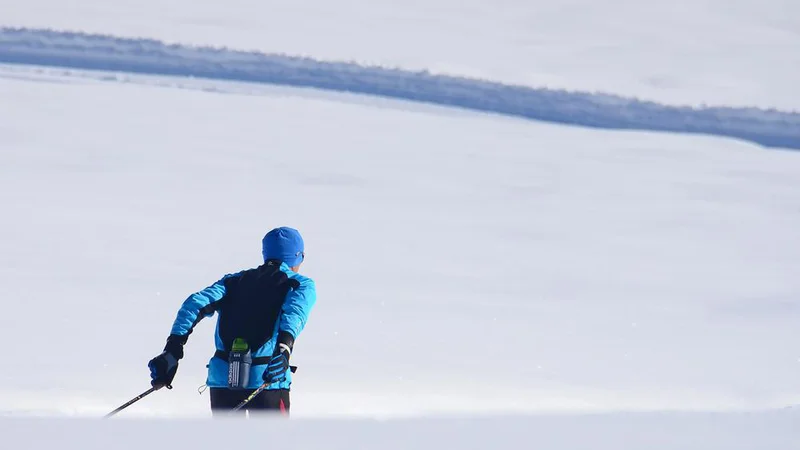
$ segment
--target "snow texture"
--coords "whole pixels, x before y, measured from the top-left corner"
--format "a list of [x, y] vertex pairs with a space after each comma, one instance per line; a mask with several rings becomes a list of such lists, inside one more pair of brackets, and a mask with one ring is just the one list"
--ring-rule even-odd
[[[292, 357], [299, 367], [292, 405], [295, 417], [346, 416], [392, 417], [431, 414], [651, 411], [755, 411], [799, 404], [798, 326], [800, 194], [800, 152], [766, 151], [754, 145], [721, 138], [581, 129], [367, 96], [254, 84], [21, 66], [0, 68], [0, 126], [1, 282], [7, 304], [0, 321], [0, 339], [8, 343], [0, 368], [0, 411], [100, 416], [145, 389], [148, 379], [147, 361], [160, 351], [181, 301], [224, 274], [259, 264], [261, 236], [272, 226], [292, 224], [304, 232], [308, 248], [303, 272], [316, 279], [320, 299]], [[213, 348], [213, 322], [202, 322], [192, 335], [172, 391], [157, 393], [127, 410], [123, 417], [208, 415], [208, 394], [198, 395]]]
[[602, 94], [533, 88], [482, 80], [378, 67], [367, 67], [352, 63], [325, 62], [312, 59], [217, 48], [170, 45], [151, 39], [127, 39], [103, 35], [33, 29], [2, 28], [0, 32], [0, 62], [111, 71], [180, 76], [265, 83], [298, 87], [307, 87], [404, 99], [564, 124], [600, 128], [698, 133], [732, 137], [751, 141], [765, 146], [800, 149], [800, 113], [737, 107], [679, 107]]
[[7, 449], [52, 449], [57, 442], [57, 448], [89, 450], [140, 450], [144, 448], [183, 448], [197, 450], [212, 450], [232, 448], [260, 448], [266, 446], [288, 450], [390, 450], [437, 449], [482, 450], [486, 449], [527, 450], [533, 448], [587, 450], [796, 450], [800, 440], [797, 424], [800, 414], [792, 411], [752, 414], [618, 414], [596, 415], [466, 417], [452, 418], [422, 418], [387, 421], [363, 420], [262, 420], [245, 424], [220, 422], [211, 427], [208, 422], [196, 420], [114, 420], [107, 422], [61, 419], [21, 418], [0, 418], [0, 434]]

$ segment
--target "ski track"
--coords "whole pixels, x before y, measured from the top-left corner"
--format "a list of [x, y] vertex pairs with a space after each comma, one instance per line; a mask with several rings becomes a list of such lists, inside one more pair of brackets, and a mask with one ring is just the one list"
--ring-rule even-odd
[[800, 149], [800, 113], [740, 107], [680, 107], [597, 93], [575, 92], [511, 85], [491, 81], [408, 71], [394, 68], [368, 67], [353, 63], [320, 61], [313, 59], [218, 48], [169, 45], [156, 40], [121, 38], [105, 35], [26, 28], [0, 28], [0, 63], [60, 67], [78, 69], [251, 82], [364, 94], [460, 108], [556, 123], [596, 128], [708, 134], [742, 139], [770, 147]]

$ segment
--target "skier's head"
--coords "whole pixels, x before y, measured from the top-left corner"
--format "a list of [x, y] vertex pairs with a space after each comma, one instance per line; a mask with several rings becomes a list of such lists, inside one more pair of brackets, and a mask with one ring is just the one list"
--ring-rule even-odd
[[304, 259], [304, 242], [302, 237], [299, 232], [295, 229], [287, 227], [279, 227], [268, 232], [264, 237], [262, 241], [262, 255], [265, 262], [268, 260], [279, 260], [287, 264], [292, 270], [296, 270], [300, 266]]

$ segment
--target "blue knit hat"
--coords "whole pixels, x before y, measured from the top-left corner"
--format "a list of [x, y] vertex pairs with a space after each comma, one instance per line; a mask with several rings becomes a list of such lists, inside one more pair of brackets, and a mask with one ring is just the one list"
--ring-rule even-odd
[[299, 232], [295, 229], [287, 227], [280, 227], [272, 230], [265, 235], [262, 241], [262, 255], [265, 262], [271, 259], [279, 260], [285, 263], [290, 267], [294, 267], [300, 264], [304, 259], [304, 242]]

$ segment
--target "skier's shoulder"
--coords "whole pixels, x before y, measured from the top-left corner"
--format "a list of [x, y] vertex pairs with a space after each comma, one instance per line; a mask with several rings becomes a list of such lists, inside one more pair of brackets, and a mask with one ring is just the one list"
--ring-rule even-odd
[[227, 273], [220, 278], [218, 282], [219, 283], [224, 283], [226, 280], [239, 278], [243, 276], [244, 274], [249, 272], [253, 270], [255, 270], [251, 268], [246, 268], [248, 269], [243, 269], [238, 271]]
[[212, 286], [218, 286], [223, 288], [230, 287], [229, 282], [233, 281], [234, 282], [253, 270], [255, 270], [251, 268], [245, 268], [237, 271], [226, 273], [217, 280]]
[[297, 285], [296, 289], [315, 290], [315, 282], [312, 278], [293, 271], [287, 267], [282, 268], [284, 272], [290, 280], [295, 280]]

